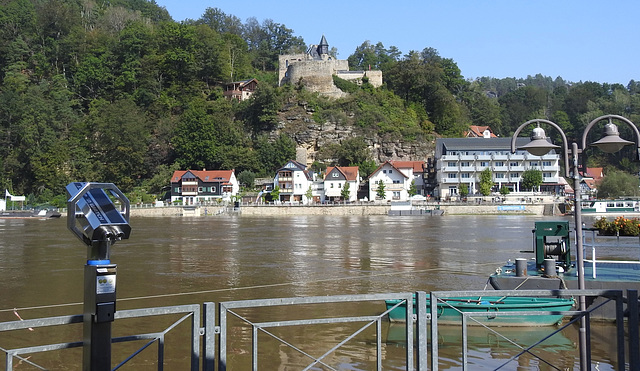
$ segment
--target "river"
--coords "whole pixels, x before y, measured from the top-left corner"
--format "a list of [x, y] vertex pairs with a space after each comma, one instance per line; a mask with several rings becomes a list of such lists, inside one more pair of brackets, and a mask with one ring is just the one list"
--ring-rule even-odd
[[[550, 218], [527, 216], [446, 216], [440, 217], [337, 216], [253, 217], [216, 216], [200, 217], [131, 218], [131, 238], [118, 242], [111, 247], [111, 261], [118, 265], [117, 283], [118, 309], [267, 298], [443, 290], [480, 290], [486, 287], [488, 275], [508, 260], [525, 256], [519, 251], [531, 249], [533, 222]], [[17, 320], [14, 309], [23, 319], [82, 313], [83, 269], [86, 259], [86, 248], [66, 227], [66, 218], [56, 220], [0, 219], [0, 321]], [[577, 369], [577, 340], [575, 329], [569, 328], [556, 338], [552, 345], [540, 350], [557, 369], [531, 356], [524, 356], [506, 368], [522, 370]], [[514, 348], [484, 332], [475, 330], [470, 347], [471, 361], [480, 369], [492, 369], [515, 353]], [[370, 358], [372, 336], [335, 353], [332, 358], [338, 369], [365, 370], [376, 364]], [[593, 333], [601, 333], [592, 343], [592, 356], [600, 370], [617, 369], [611, 340], [612, 326], [596, 326]], [[405, 346], [398, 334], [403, 326], [387, 325], [385, 331], [385, 369], [401, 369]], [[461, 363], [458, 331], [442, 330], [441, 369], [459, 369]], [[81, 350], [66, 350], [61, 356], [33, 355], [32, 359], [47, 364], [49, 369], [72, 370], [80, 368]], [[298, 369], [303, 367], [300, 359], [275, 346], [272, 354], [261, 355], [264, 369]], [[240, 346], [230, 348], [229, 369], [245, 370], [250, 361], [250, 351]], [[307, 334], [306, 341], [311, 348], [318, 347], [339, 335], [336, 329]], [[184, 359], [167, 350], [167, 369], [179, 369]], [[13, 341], [12, 334], [0, 333], [0, 348]], [[141, 361], [128, 369], [154, 369]], [[357, 357], [362, 352], [367, 354], [365, 361]], [[19, 336], [36, 338], [37, 334]], [[81, 329], [70, 332], [81, 335]]]

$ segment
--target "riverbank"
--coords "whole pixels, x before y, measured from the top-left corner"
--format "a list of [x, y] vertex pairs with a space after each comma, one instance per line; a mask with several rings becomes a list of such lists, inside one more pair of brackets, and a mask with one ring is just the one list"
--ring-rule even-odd
[[[282, 205], [244, 204], [236, 208], [229, 206], [178, 206], [139, 208], [135, 207], [131, 209], [131, 217], [151, 217], [174, 216], [197, 217], [226, 215], [255, 216], [285, 216], [308, 215], [334, 215], [338, 216], [353, 215], [387, 215], [391, 208], [390, 204], [359, 203], [355, 204], [309, 205]], [[440, 209], [447, 215], [525, 215], [544, 216], [561, 215], [558, 205], [550, 203], [546, 204], [540, 203], [514, 204], [492, 203], [475, 204], [465, 203], [424, 203], [413, 207], [429, 210]]]

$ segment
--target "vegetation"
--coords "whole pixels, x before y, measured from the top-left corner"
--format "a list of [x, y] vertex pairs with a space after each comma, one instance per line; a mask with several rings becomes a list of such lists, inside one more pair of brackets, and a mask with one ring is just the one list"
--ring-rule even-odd
[[[470, 124], [491, 126], [496, 135], [509, 136], [522, 122], [534, 118], [547, 118], [559, 124], [574, 141], [590, 120], [604, 113], [621, 115], [640, 123], [640, 81], [631, 80], [627, 85], [587, 82], [572, 83], [539, 75], [504, 79], [485, 77], [472, 81], [465, 79], [456, 62], [430, 47], [404, 54], [395, 47], [363, 42], [348, 58], [351, 69], [382, 69], [385, 85], [376, 89], [365, 80], [360, 86], [335, 78], [335, 85], [350, 93], [344, 98], [331, 100], [306, 90], [301, 85], [277, 87], [278, 54], [306, 51], [304, 40], [283, 24], [251, 17], [244, 22], [216, 8], [208, 8], [199, 19], [175, 23], [166, 10], [150, 0], [74, 1], [5, 0], [0, 4], [0, 187], [25, 196], [35, 204], [64, 197], [64, 186], [72, 181], [115, 182], [124, 192], [145, 192], [160, 195], [173, 170], [182, 168], [235, 169], [238, 175], [246, 172], [242, 182], [248, 186], [251, 176], [273, 176], [274, 171], [295, 156], [299, 128], [281, 128], [285, 107], [304, 107], [319, 124], [330, 122], [351, 127], [357, 135], [322, 149], [316, 169], [332, 165], [359, 166], [364, 178], [377, 167], [369, 149], [373, 138], [380, 138], [380, 142], [413, 141], [428, 146], [435, 135], [458, 137]], [[240, 103], [223, 98], [223, 83], [256, 77], [260, 86], [253, 98]], [[623, 160], [631, 149], [613, 155], [589, 154], [590, 166], [616, 166], [630, 173], [638, 173], [638, 164]], [[622, 136], [628, 134], [621, 125]]]
[[614, 198], [621, 197], [638, 196], [640, 183], [639, 182], [638, 177], [618, 170], [609, 170], [606, 175], [602, 179], [598, 185], [598, 198]]
[[528, 169], [523, 172], [521, 178], [522, 176], [522, 185], [525, 190], [536, 190], [543, 182], [543, 175], [541, 171], [537, 169]]
[[461, 197], [464, 198], [469, 194], [469, 187], [467, 183], [463, 183], [458, 186], [460, 198]]
[[622, 216], [616, 218], [610, 222], [604, 217], [601, 218], [594, 222], [593, 227], [599, 229], [599, 233], [603, 235], [611, 235], [632, 236], [636, 236], [640, 234], [640, 220], [636, 218], [628, 219]]
[[491, 171], [490, 168], [485, 168], [480, 174], [479, 189], [480, 193], [484, 196], [487, 196], [491, 194], [491, 190], [494, 184], [493, 180], [493, 176]]

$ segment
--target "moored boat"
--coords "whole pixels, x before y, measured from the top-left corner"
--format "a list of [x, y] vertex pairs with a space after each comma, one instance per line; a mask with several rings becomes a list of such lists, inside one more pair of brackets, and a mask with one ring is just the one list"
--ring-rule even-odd
[[581, 206], [582, 215], [600, 215], [604, 216], [609, 215], [636, 215], [640, 216], [640, 200], [624, 199], [626, 200], [602, 200], [582, 201]]
[[[571, 247], [569, 221], [541, 221], [535, 223], [534, 236], [534, 249], [530, 252], [535, 254], [535, 258], [529, 259], [519, 258], [515, 263], [511, 260], [505, 265], [496, 269], [489, 277], [489, 283], [495, 290], [542, 290], [579, 289], [576, 264], [571, 259]], [[596, 236], [595, 231], [584, 227], [583, 232], [591, 230], [592, 234], [586, 233], [583, 239], [586, 252], [592, 251], [590, 260], [585, 253], [583, 266], [585, 289], [600, 290], [640, 290], [640, 260], [595, 260], [595, 247], [622, 249], [620, 237], [612, 236]], [[591, 313], [591, 319], [608, 320], [615, 320], [615, 302], [608, 302]], [[605, 298], [587, 297], [587, 307], [596, 307], [606, 302]], [[638, 242], [637, 237], [628, 237], [628, 243], [624, 243], [628, 250], [640, 248], [629, 243]], [[600, 256], [604, 255], [603, 251], [599, 251]]]
[[[466, 321], [470, 325], [482, 324], [494, 326], [547, 326], [559, 323], [564, 316], [558, 313], [547, 313], [552, 312], [570, 311], [574, 304], [574, 300], [566, 298], [513, 297], [496, 296], [466, 297], [438, 298], [437, 308], [438, 324], [451, 325], [461, 325], [461, 313], [486, 313], [486, 315], [472, 317], [477, 321], [471, 320]], [[385, 301], [390, 321], [395, 322], [406, 322], [406, 301], [398, 299]], [[516, 313], [512, 315], [496, 315], [496, 313], [513, 312], [530, 312], [537, 311], [540, 315], [520, 315]], [[430, 307], [430, 299], [426, 300], [427, 312]], [[413, 309], [415, 314], [416, 308], [414, 298]]]

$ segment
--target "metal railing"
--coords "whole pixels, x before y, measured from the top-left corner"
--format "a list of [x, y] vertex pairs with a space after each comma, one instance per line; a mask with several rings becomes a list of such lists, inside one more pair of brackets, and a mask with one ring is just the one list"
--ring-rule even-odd
[[[618, 233], [616, 236], [600, 236], [596, 233], [600, 230], [593, 228], [583, 228], [583, 253], [585, 263], [590, 263], [592, 270], [592, 278], [597, 278], [597, 262], [604, 263], [611, 263], [635, 265], [640, 265], [640, 236], [625, 236], [621, 237]], [[613, 260], [597, 259], [597, 248], [628, 248], [637, 249], [638, 260]], [[588, 247], [591, 247], [591, 255], [587, 256], [586, 251]]]
[[[189, 349], [190, 369], [194, 371], [199, 370], [202, 361], [202, 371], [226, 371], [228, 359], [228, 345], [236, 333], [229, 334], [229, 320], [233, 318], [251, 327], [250, 353], [252, 370], [257, 370], [259, 366], [258, 350], [263, 343], [259, 341], [258, 334], [262, 334], [301, 355], [309, 363], [299, 369], [308, 369], [321, 366], [326, 369], [337, 369], [327, 362], [327, 357], [363, 331], [370, 328], [375, 329], [375, 361], [377, 370], [381, 370], [383, 359], [381, 325], [387, 314], [399, 306], [404, 305], [406, 318], [412, 318], [404, 328], [404, 337], [406, 341], [405, 366], [407, 370], [427, 370], [430, 362], [431, 370], [439, 370], [439, 341], [427, 341], [438, 338], [438, 302], [447, 302], [442, 298], [478, 296], [540, 296], [569, 297], [584, 296], [605, 297], [604, 302], [593, 306], [586, 311], [550, 311], [492, 312], [491, 316], [522, 316], [556, 314], [573, 317], [559, 328], [550, 327], [548, 335], [531, 345], [521, 346], [501, 334], [499, 329], [482, 326], [520, 348], [519, 353], [504, 362], [499, 368], [505, 367], [525, 353], [554, 368], [553, 363], [531, 352], [532, 348], [544, 346], [543, 342], [554, 334], [571, 325], [583, 315], [587, 320], [587, 334], [590, 334], [590, 313], [608, 303], [615, 303], [617, 360], [619, 368], [640, 369], [640, 333], [638, 295], [637, 290], [628, 290], [625, 298], [623, 290], [538, 290], [490, 291], [439, 291], [430, 293], [431, 307], [426, 306], [428, 294], [422, 291], [401, 293], [265, 299], [221, 302], [216, 309], [216, 303], [207, 302], [202, 305], [202, 324], [200, 319], [201, 305], [188, 305], [116, 311], [115, 320], [182, 314], [180, 318], [161, 331], [113, 338], [112, 343], [139, 341], [147, 342], [114, 367], [115, 371], [153, 344], [157, 345], [157, 370], [164, 370], [165, 335], [183, 322], [189, 320], [191, 329]], [[397, 299], [397, 304], [374, 315], [334, 315], [318, 318], [304, 318], [269, 321], [252, 319], [243, 313], [254, 313], [257, 309], [276, 310], [281, 306], [294, 307], [298, 306], [374, 302]], [[357, 328], [341, 339], [326, 352], [314, 355], [276, 335], [271, 329], [280, 327], [299, 326], [309, 327], [327, 324], [348, 324], [359, 323]], [[9, 349], [0, 348], [6, 355], [6, 370], [13, 370], [14, 358], [40, 369], [46, 369], [27, 358], [25, 354], [82, 347], [82, 341]], [[81, 315], [55, 317], [0, 323], [0, 333], [22, 329], [83, 323]], [[468, 353], [467, 327], [479, 316], [487, 316], [487, 313], [460, 312], [462, 337], [460, 348], [462, 352], [462, 366], [464, 370], [470, 369]], [[627, 333], [628, 354], [625, 353], [625, 329]], [[406, 305], [415, 301], [426, 305]], [[625, 310], [629, 313], [626, 322], [624, 315]]]

